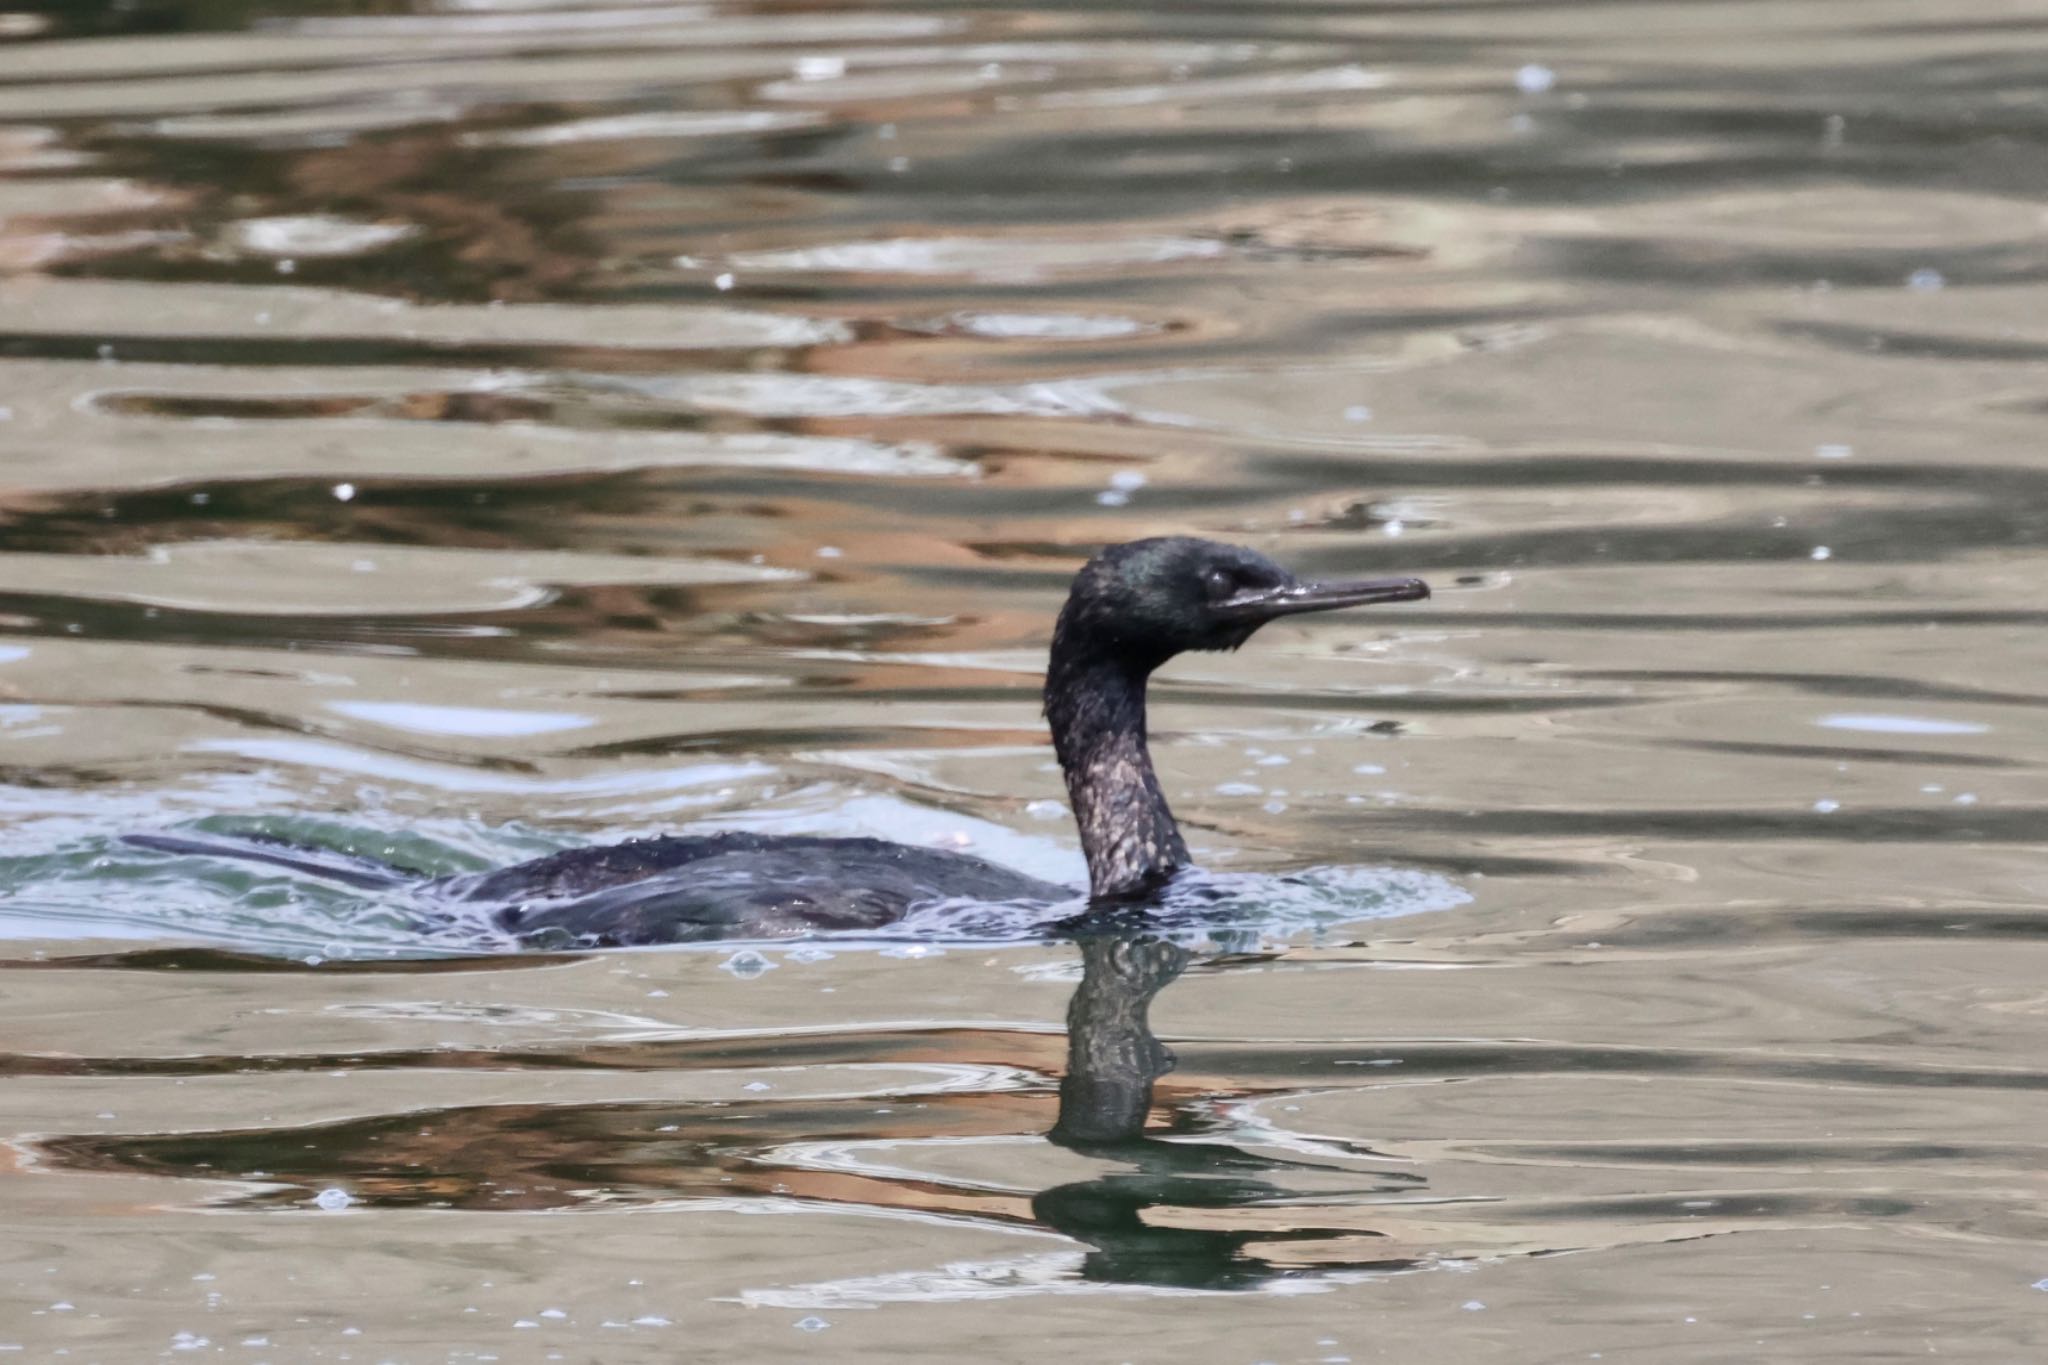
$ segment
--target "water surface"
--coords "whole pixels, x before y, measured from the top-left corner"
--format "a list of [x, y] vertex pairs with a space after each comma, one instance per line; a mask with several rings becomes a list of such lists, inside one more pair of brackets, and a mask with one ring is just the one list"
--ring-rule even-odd
[[[2035, 1359], [2048, 1332], [2044, 943], [2042, 550], [2048, 538], [2048, 15], [2019, 0], [1722, 0], [995, 7], [652, 0], [151, 0], [23, 5], [0, 16], [0, 1212], [0, 1343], [31, 1359], [465, 1360], [960, 1359], [1214, 1362]], [[914, 937], [584, 955], [426, 954], [406, 909], [277, 872], [175, 862], [117, 844], [137, 828], [266, 829], [447, 872], [682, 826], [876, 835], [960, 848], [1069, 883], [1082, 871], [1036, 706], [1044, 642], [1069, 574], [1100, 542], [1188, 531], [1250, 543], [1311, 574], [1423, 573], [1431, 604], [1276, 624], [1242, 654], [1181, 659], [1155, 685], [1155, 750], [1222, 910], [1167, 936], [971, 920]]]

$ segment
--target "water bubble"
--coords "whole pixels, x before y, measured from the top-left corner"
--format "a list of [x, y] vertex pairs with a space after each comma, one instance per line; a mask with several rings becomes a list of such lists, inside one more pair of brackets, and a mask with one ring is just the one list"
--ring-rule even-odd
[[1062, 819], [1066, 813], [1066, 807], [1058, 801], [1041, 799], [1029, 802], [1025, 807], [1025, 813], [1035, 820], [1048, 821]]
[[1127, 505], [1130, 500], [1128, 493], [1117, 490], [1107, 490], [1097, 494], [1095, 500], [1099, 505], [1111, 507], [1119, 507]]
[[1979, 798], [1975, 793], [1965, 792], [1957, 795], [1954, 799], [1954, 804], [1969, 806], [1978, 804]]
[[1939, 271], [1931, 268], [1924, 267], [1913, 271], [1907, 278], [1905, 287], [1917, 292], [1935, 292], [1944, 288], [1946, 284], [1945, 276]]
[[794, 1324], [797, 1330], [808, 1332], [816, 1332], [824, 1330], [831, 1325], [825, 1320], [815, 1316], [809, 1316]]
[[568, 1314], [563, 1310], [556, 1308], [550, 1308], [540, 1312], [539, 1316], [544, 1319], [558, 1320], [567, 1318]]
[[339, 501], [348, 502], [354, 499], [357, 491], [355, 486], [351, 483], [344, 482], [334, 485], [331, 491], [334, 498]]
[[1110, 476], [1109, 483], [1112, 488], [1127, 492], [1134, 491], [1145, 486], [1148, 480], [1144, 473], [1133, 470], [1120, 470]]
[[330, 1187], [320, 1191], [315, 1197], [313, 1201], [316, 1206], [325, 1211], [334, 1212], [347, 1209], [356, 1201], [347, 1191], [336, 1187]]
[[1832, 557], [1832, 549], [1827, 546], [1816, 546], [1810, 552], [1810, 558], [1815, 561], [1826, 561]]
[[1853, 447], [1846, 444], [1829, 443], [1816, 446], [1815, 457], [1821, 459], [1836, 460], [1847, 459], [1853, 456]]
[[797, 58], [794, 64], [794, 71], [799, 80], [822, 80], [833, 79], [846, 75], [847, 63], [843, 57], [827, 55], [805, 55]]
[[1519, 68], [1515, 74], [1515, 85], [1520, 92], [1531, 95], [1544, 93], [1555, 87], [1556, 75], [1552, 69], [1537, 63], [1530, 63]]
[[742, 979], [753, 979], [773, 969], [777, 966], [754, 949], [742, 949], [720, 965], [720, 969]]
[[1263, 788], [1253, 784], [1241, 782], [1227, 782], [1218, 785], [1214, 790], [1219, 795], [1237, 797], [1259, 795], [1263, 794]]
[[1405, 524], [1399, 519], [1391, 519], [1384, 523], [1382, 529], [1385, 535], [1392, 538], [1397, 538], [1403, 535], [1405, 531]]
[[1345, 408], [1343, 414], [1346, 421], [1357, 423], [1362, 423], [1372, 421], [1373, 411], [1369, 406], [1362, 404], [1356, 404]]
[[1837, 800], [1830, 798], [1823, 798], [1813, 802], [1813, 808], [1816, 812], [1824, 814], [1834, 813], [1841, 808], [1841, 803]]
[[725, 272], [716, 276], [713, 281], [714, 287], [721, 292], [728, 292], [735, 286], [736, 278], [731, 272]]
[[632, 1320], [632, 1325], [641, 1326], [667, 1326], [672, 1325], [671, 1320], [657, 1315], [643, 1315]]
[[839, 547], [830, 545], [820, 546], [815, 552], [817, 558], [834, 559], [843, 557], [844, 551]]
[[1483, 1302], [1475, 1299], [1476, 1300], [1468, 1300], [1461, 1304], [1462, 1311], [1482, 1311], [1487, 1307]]

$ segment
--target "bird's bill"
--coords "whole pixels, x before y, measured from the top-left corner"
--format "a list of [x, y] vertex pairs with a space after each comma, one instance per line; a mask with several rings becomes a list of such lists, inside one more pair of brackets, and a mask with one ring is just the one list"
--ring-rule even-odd
[[1432, 593], [1424, 580], [1406, 577], [1332, 582], [1306, 582], [1241, 594], [1220, 605], [1232, 615], [1268, 620], [1284, 616], [1359, 606], [1428, 599]]

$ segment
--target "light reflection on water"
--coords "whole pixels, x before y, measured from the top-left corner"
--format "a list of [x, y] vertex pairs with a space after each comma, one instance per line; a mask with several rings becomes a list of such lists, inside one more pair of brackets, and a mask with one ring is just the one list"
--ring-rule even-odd
[[[357, 1347], [404, 1359], [526, 1348], [667, 1360], [687, 1332], [750, 1359], [821, 1341], [843, 1356], [974, 1355], [992, 1340], [1117, 1359], [1867, 1359], [1882, 1341], [1989, 1361], [2038, 1355], [2041, 805], [2042, 283], [2039, 76], [2046, 27], [2006, 4], [1712, 3], [922, 10], [621, 0], [165, 0], [20, 7], [0, 20], [0, 911], [7, 1134], [23, 1165], [1, 1183], [0, 1344], [118, 1358], [261, 1337], [286, 1359]], [[133, 829], [267, 827], [449, 873], [676, 826], [876, 835], [971, 850], [1069, 885], [1080, 873], [1038, 716], [1036, 670], [1065, 578], [1094, 543], [1186, 530], [1249, 542], [1313, 574], [1426, 573], [1438, 596], [1414, 613], [1275, 626], [1242, 655], [1179, 660], [1154, 690], [1161, 773], [1210, 877], [1188, 934], [1067, 942], [1040, 921], [949, 911], [908, 941], [421, 961], [416, 908], [273, 873], [170, 862], [114, 843]]]

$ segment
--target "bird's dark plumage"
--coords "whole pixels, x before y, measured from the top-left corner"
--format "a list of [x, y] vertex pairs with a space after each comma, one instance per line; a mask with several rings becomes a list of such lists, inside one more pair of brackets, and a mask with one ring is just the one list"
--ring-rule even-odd
[[873, 839], [721, 833], [702, 836], [665, 836], [598, 848], [574, 849], [494, 872], [444, 880], [438, 888], [455, 901], [504, 907], [495, 914], [501, 927], [531, 942], [649, 944], [739, 937], [776, 939], [818, 930], [873, 930], [898, 921], [913, 906], [951, 900], [988, 904], [1023, 901], [1042, 903], [1071, 899], [1075, 892], [965, 854]]

